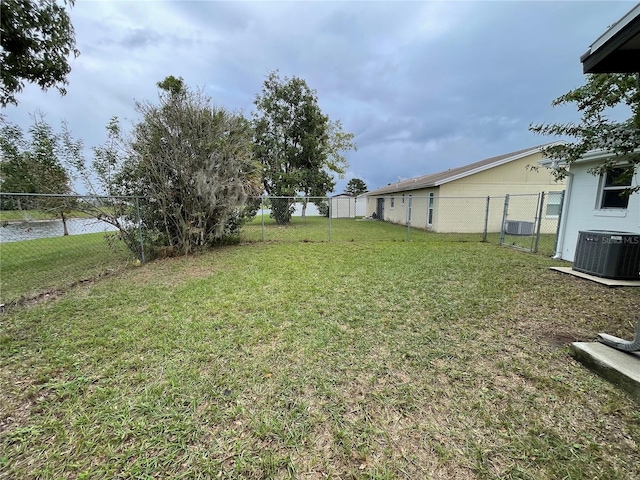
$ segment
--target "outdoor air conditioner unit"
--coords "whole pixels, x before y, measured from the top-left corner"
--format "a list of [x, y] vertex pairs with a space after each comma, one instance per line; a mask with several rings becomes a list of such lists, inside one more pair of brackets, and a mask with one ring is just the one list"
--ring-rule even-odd
[[534, 222], [523, 221], [507, 220], [505, 223], [505, 234], [511, 235], [528, 236], [533, 235], [534, 231]]
[[573, 266], [573, 270], [605, 278], [627, 280], [640, 280], [640, 234], [625, 232], [592, 230], [594, 231], [580, 231], [578, 238]]

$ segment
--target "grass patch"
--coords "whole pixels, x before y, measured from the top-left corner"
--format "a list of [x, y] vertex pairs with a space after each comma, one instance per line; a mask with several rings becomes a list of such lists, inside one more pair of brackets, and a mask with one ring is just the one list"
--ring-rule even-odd
[[[534, 251], [536, 247], [535, 236], [523, 236], [509, 235], [505, 234], [503, 242], [504, 245], [513, 247], [527, 251]], [[555, 252], [555, 244], [556, 234], [540, 234], [537, 246], [537, 252], [543, 255], [549, 256], [553, 256]], [[495, 243], [499, 243], [499, 239]]]
[[[259, 215], [242, 228], [241, 238], [243, 242], [259, 242], [263, 240], [263, 231], [265, 242], [366, 242], [407, 242], [405, 241], [446, 243], [453, 242], [477, 242], [482, 241], [482, 233], [453, 233], [449, 234], [435, 233], [424, 230], [379, 221], [343, 218], [330, 220], [324, 217], [312, 216], [304, 218], [300, 217], [292, 217], [291, 222], [285, 225], [277, 225], [274, 220], [265, 215], [264, 219], [264, 232], [262, 227], [263, 218]], [[500, 235], [495, 234], [490, 238], [497, 243]]]
[[1, 280], [0, 303], [11, 303], [23, 298], [30, 298], [52, 289], [63, 289], [76, 282], [98, 276], [106, 272], [119, 269], [131, 259], [131, 255], [122, 242], [115, 241], [113, 234], [95, 233], [13, 242], [0, 244], [0, 276]]
[[[48, 212], [40, 210], [0, 210], [0, 222], [30, 221], [45, 220], [56, 220], [60, 219], [60, 214]], [[73, 210], [69, 212], [65, 212], [65, 216], [67, 219], [80, 218], [92, 218], [93, 216], [84, 212]]]
[[[387, 222], [348, 218], [332, 219], [317, 216], [303, 217], [293, 217], [288, 225], [278, 225], [267, 215], [263, 218], [259, 215], [242, 228], [241, 238], [243, 242], [330, 242], [375, 242], [382, 241], [403, 242], [407, 241], [437, 243], [466, 242], [482, 242], [483, 232], [469, 233], [436, 233], [422, 229], [412, 228]], [[526, 236], [504, 235], [504, 245], [523, 250], [533, 250], [535, 246], [534, 236]], [[538, 244], [538, 253], [548, 256], [554, 255], [555, 234], [541, 234]], [[497, 232], [487, 234], [486, 243], [499, 244], [501, 235]]]
[[[365, 479], [408, 478], [592, 478], [615, 479], [640, 478], [640, 419], [637, 404], [569, 358], [567, 342], [592, 339], [600, 330], [630, 338], [640, 302], [638, 289], [610, 289], [548, 270], [556, 261], [487, 243], [436, 240], [427, 233], [424, 241], [246, 243], [196, 256], [158, 261], [93, 284], [78, 286], [56, 301], [13, 310], [0, 318], [0, 469], [7, 478], [342, 478]], [[367, 232], [374, 238], [392, 233]]]

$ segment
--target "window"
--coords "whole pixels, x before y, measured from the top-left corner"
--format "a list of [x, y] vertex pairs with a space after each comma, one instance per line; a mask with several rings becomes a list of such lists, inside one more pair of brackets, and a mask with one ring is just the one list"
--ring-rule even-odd
[[626, 168], [614, 168], [603, 174], [602, 188], [600, 202], [600, 209], [627, 209], [629, 198], [630, 193], [627, 189], [631, 186], [631, 176]]
[[547, 218], [556, 218], [559, 216], [560, 212], [562, 197], [562, 192], [548, 192], [546, 210], [545, 214]]
[[405, 203], [405, 195], [403, 194], [401, 198], [403, 206]]
[[427, 226], [431, 226], [433, 224], [434, 206], [434, 193], [430, 193], [429, 195], [428, 202], [427, 225]]
[[390, 199], [390, 208], [394, 208], [395, 199], [396, 198], [392, 197]]

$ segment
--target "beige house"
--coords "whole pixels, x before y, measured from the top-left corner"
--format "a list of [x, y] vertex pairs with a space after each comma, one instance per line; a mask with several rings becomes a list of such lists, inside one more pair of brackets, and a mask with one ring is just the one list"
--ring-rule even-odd
[[[400, 181], [367, 193], [366, 215], [387, 221], [440, 232], [496, 232], [501, 231], [505, 218], [523, 234], [528, 234], [527, 228], [532, 228], [536, 219], [540, 218], [543, 232], [554, 229], [557, 223], [564, 184], [556, 182], [550, 170], [543, 168], [535, 168], [543, 158], [541, 150], [547, 144], [490, 158], [442, 172]], [[505, 197], [510, 196], [505, 207]]]

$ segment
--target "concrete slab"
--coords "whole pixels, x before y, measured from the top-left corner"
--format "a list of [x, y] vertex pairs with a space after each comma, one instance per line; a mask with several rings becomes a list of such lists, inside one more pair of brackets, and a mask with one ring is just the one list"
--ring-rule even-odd
[[617, 350], [601, 343], [593, 342], [575, 342], [570, 345], [571, 353], [575, 358], [588, 368], [612, 383], [629, 394], [640, 405], [640, 353], [630, 353]]
[[613, 287], [617, 287], [621, 286], [626, 287], [640, 287], [640, 280], [617, 280], [606, 278], [599, 277], [585, 273], [576, 271], [569, 267], [550, 267], [550, 269], [563, 273], [572, 275], [581, 278], [596, 282], [606, 286]]

